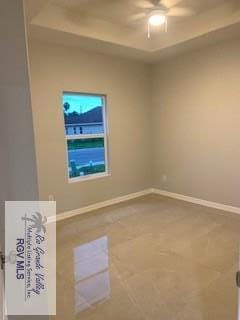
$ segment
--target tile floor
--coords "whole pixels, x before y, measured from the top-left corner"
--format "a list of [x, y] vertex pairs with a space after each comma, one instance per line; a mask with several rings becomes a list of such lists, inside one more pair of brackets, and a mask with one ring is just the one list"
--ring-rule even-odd
[[51, 317], [52, 320], [71, 320], [75, 319], [88, 320], [180, 320], [237, 320], [238, 294], [235, 282], [235, 275], [238, 267], [240, 236], [240, 216], [225, 212], [155, 195], [150, 195], [59, 222], [57, 228], [57, 316]]

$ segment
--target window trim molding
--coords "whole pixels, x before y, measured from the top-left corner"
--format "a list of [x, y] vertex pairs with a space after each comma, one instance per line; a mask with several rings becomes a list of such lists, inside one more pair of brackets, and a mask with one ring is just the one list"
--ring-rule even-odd
[[[83, 134], [71, 135], [67, 136], [65, 130], [65, 126], [64, 113], [62, 112], [63, 116], [64, 130], [65, 137], [66, 155], [67, 174], [68, 182], [69, 183], [81, 182], [111, 176], [110, 168], [109, 163], [109, 136], [107, 108], [107, 94], [101, 94], [85, 92], [75, 92], [62, 90], [62, 96], [65, 94], [79, 95], [83, 95], [96, 96], [101, 97], [102, 101], [102, 105], [103, 121], [104, 132], [99, 134]], [[105, 171], [103, 172], [76, 177], [70, 178], [69, 175], [69, 162], [67, 142], [69, 140], [88, 139], [94, 138], [104, 138], [104, 144], [105, 166]]]
[[99, 133], [101, 134], [83, 134], [69, 135], [65, 135], [66, 141], [69, 140], [75, 140], [84, 139], [99, 138], [105, 138], [105, 134], [103, 133]]
[[112, 174], [105, 172], [101, 172], [103, 173], [98, 173], [82, 176], [72, 178], [68, 178], [68, 181], [71, 185], [71, 183], [82, 182], [92, 180], [103, 178], [110, 177], [111, 175]]

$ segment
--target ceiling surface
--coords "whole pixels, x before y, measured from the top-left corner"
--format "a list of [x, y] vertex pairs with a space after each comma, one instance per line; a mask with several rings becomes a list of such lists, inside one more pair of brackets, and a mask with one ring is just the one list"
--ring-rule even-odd
[[[94, 16], [101, 19], [118, 24], [124, 24], [134, 28], [134, 23], [130, 24], [131, 16], [139, 13], [146, 12], [144, 7], [145, 1], [142, 1], [143, 8], [139, 7], [138, 4], [141, 5], [141, 1], [127, 0], [62, 0], [54, 0], [51, 2], [69, 10], [73, 10], [79, 13], [84, 13], [89, 16]], [[199, 1], [195, 0], [184, 0], [180, 1], [176, 0], [168, 0], [163, 2], [168, 3], [168, 7], [172, 7], [178, 4], [181, 4], [181, 7], [185, 7], [192, 8], [196, 14], [200, 13], [215, 7], [224, 2], [226, 0], [203, 0]], [[182, 17], [181, 19], [186, 19], [186, 17]], [[140, 23], [144, 23], [142, 20]]]
[[182, 16], [178, 17], [172, 16], [168, 16], [168, 30], [166, 34], [163, 27], [152, 28], [151, 38], [147, 39], [147, 18], [136, 19], [143, 14], [150, 12], [148, 0], [29, 0], [25, 0], [25, 7], [29, 37], [67, 45], [76, 46], [105, 53], [122, 55], [151, 62], [161, 58], [177, 46], [183, 47], [186, 44], [189, 48], [189, 42], [196, 43], [196, 39], [200, 39], [200, 43], [204, 43], [203, 39], [208, 39], [208, 43], [213, 42], [217, 39], [219, 40], [223, 34], [226, 37], [238, 36], [240, 29], [240, 0], [162, 0], [162, 3], [169, 9], [177, 7], [190, 9], [194, 13], [190, 16]]

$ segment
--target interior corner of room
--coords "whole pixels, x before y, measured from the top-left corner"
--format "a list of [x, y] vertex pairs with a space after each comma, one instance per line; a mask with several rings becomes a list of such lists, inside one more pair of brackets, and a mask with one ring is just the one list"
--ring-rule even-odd
[[[166, 245], [167, 260], [176, 274], [175, 258], [180, 269], [186, 271], [200, 268], [201, 275], [211, 274], [211, 279], [193, 277], [188, 296], [192, 308], [207, 300], [208, 294], [205, 287], [203, 297], [198, 290], [202, 279], [206, 280], [212, 296], [218, 297], [211, 285], [219, 275], [229, 276], [238, 262], [230, 257], [231, 265], [221, 258], [216, 246], [219, 240], [226, 252], [231, 252], [231, 243], [239, 236], [233, 224], [238, 220], [232, 213], [240, 215], [240, 150], [239, 146], [240, 126], [240, 71], [240, 7], [237, 0], [133, 0], [114, 1], [76, 0], [2, 0], [0, 6], [1, 70], [0, 74], [1, 112], [0, 138], [2, 147], [0, 189], [1, 193], [1, 214], [6, 200], [54, 200], [57, 204], [57, 221], [64, 220], [73, 234], [68, 238], [64, 235], [66, 254], [74, 252], [74, 261], [86, 248], [70, 247], [81, 235], [82, 228], [87, 227], [81, 241], [95, 248], [96, 233], [103, 247], [107, 244], [104, 235], [112, 239], [111, 248], [116, 290], [127, 307], [127, 315], [114, 304], [120, 319], [157, 319], [158, 301], [163, 299], [161, 319], [173, 319], [164, 315], [163, 304], [169, 305], [170, 297], [166, 302], [159, 292], [145, 314], [145, 302], [137, 295], [145, 285], [138, 276], [143, 272], [149, 282], [153, 281], [149, 269], [145, 270], [145, 265], [138, 250], [145, 243], [155, 248], [154, 254]], [[105, 316], [110, 314], [101, 303], [108, 300], [109, 289], [107, 284], [102, 299], [87, 298], [76, 303], [79, 310], [88, 310], [87, 305], [93, 313], [100, 308]], [[209, 257], [207, 252], [203, 263], [193, 253], [213, 243], [216, 255]], [[184, 243], [169, 249], [166, 233], [173, 235], [175, 230]], [[202, 241], [196, 244], [191, 229], [198, 230]], [[169, 290], [180, 296], [185, 294], [174, 284]], [[184, 229], [194, 243], [193, 249], [188, 247]], [[159, 233], [146, 217], [148, 213], [159, 228]], [[203, 313], [198, 320], [218, 319]], [[184, 312], [190, 316], [188, 301], [184, 301]], [[86, 314], [86, 319], [101, 319], [97, 315]], [[4, 215], [0, 214], [1, 229], [3, 238]], [[84, 222], [79, 215], [95, 211], [95, 215], [85, 215]], [[153, 285], [149, 290], [155, 294], [158, 289]], [[131, 266], [126, 262], [131, 258], [136, 259]], [[139, 274], [134, 272], [140, 260]], [[106, 280], [105, 268], [104, 275], [99, 281]], [[146, 263], [152, 264], [152, 255]], [[178, 279], [185, 288], [180, 274]], [[207, 236], [211, 230], [213, 239]], [[180, 260], [183, 254], [186, 260]]]
[[[175, 34], [174, 25], [168, 31], [166, 35], [161, 31], [153, 32], [152, 38], [147, 43], [145, 30], [141, 27], [137, 38], [145, 47], [140, 49], [133, 41], [134, 33], [140, 24], [127, 26], [129, 34], [128, 45], [121, 37], [116, 38], [117, 29], [113, 29], [111, 35], [106, 31], [107, 25], [99, 25], [99, 34], [94, 34], [92, 30], [83, 30], [81, 24], [77, 25], [77, 16], [64, 16], [64, 12], [72, 13], [75, 3], [68, 3], [41, 1], [37, 4], [33, 1], [27, 0], [25, 6], [28, 52], [31, 102], [34, 136], [34, 152], [29, 159], [34, 159], [36, 153], [37, 186], [41, 200], [55, 199], [58, 204], [58, 213], [68, 212], [133, 194], [154, 190], [167, 191], [169, 195], [178, 195], [235, 208], [235, 212], [240, 206], [238, 194], [239, 185], [238, 164], [239, 160], [238, 143], [238, 104], [239, 96], [238, 83], [239, 27], [237, 12], [233, 16], [225, 11], [225, 16], [221, 16], [224, 5], [224, 0], [218, 9], [209, 8], [208, 14], [196, 5], [195, 9], [202, 12], [190, 19], [179, 21], [179, 27], [193, 26], [192, 34], [185, 35], [190, 39], [185, 39], [183, 34]], [[101, 174], [95, 179], [68, 179], [68, 161], [62, 104], [64, 92], [77, 93], [104, 94], [106, 98], [105, 131], [105, 157], [108, 161], [106, 174]], [[206, 32], [208, 24], [207, 15], [221, 17], [225, 24], [224, 28], [216, 18], [214, 30]], [[80, 35], [91, 31], [94, 39], [87, 41]], [[164, 39], [169, 36], [174, 43], [157, 42], [158, 35]], [[89, 14], [97, 8], [85, 5], [84, 10]], [[108, 4], [104, 4], [99, 14], [109, 14], [106, 8]], [[23, 112], [19, 112], [19, 119], [25, 116]], [[105, 40], [99, 40], [100, 34], [105, 36]], [[19, 121], [14, 130], [21, 126]], [[28, 171], [33, 165], [32, 161], [28, 167]], [[163, 47], [158, 51], [154, 46]], [[30, 121], [29, 115], [24, 121]], [[94, 29], [96, 22], [92, 22]]]
[[[239, 66], [238, 56], [240, 51], [238, 38], [223, 40], [215, 44], [201, 47], [151, 63], [144, 62], [122, 57], [108, 55], [47, 41], [29, 38], [29, 54], [33, 119], [37, 160], [38, 182], [40, 197], [45, 200], [51, 195], [57, 200], [59, 213], [66, 212], [152, 188], [234, 207], [240, 207], [238, 192], [239, 182], [238, 165], [239, 161], [238, 142], [239, 115], [238, 104], [239, 96], [237, 71]], [[67, 163], [61, 102], [63, 91], [77, 92], [104, 93], [107, 97], [108, 147], [109, 166], [112, 174], [102, 178], [73, 183], [69, 183], [66, 170]]]

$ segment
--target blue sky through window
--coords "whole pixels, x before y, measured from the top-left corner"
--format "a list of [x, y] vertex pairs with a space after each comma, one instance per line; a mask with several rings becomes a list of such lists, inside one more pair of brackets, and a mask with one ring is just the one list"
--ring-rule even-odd
[[69, 108], [68, 112], [73, 112], [75, 111], [79, 113], [83, 113], [88, 111], [96, 107], [101, 106], [102, 106], [102, 97], [100, 96], [78, 94], [74, 94], [64, 93], [63, 96], [63, 104], [67, 102], [70, 104], [70, 110]]

